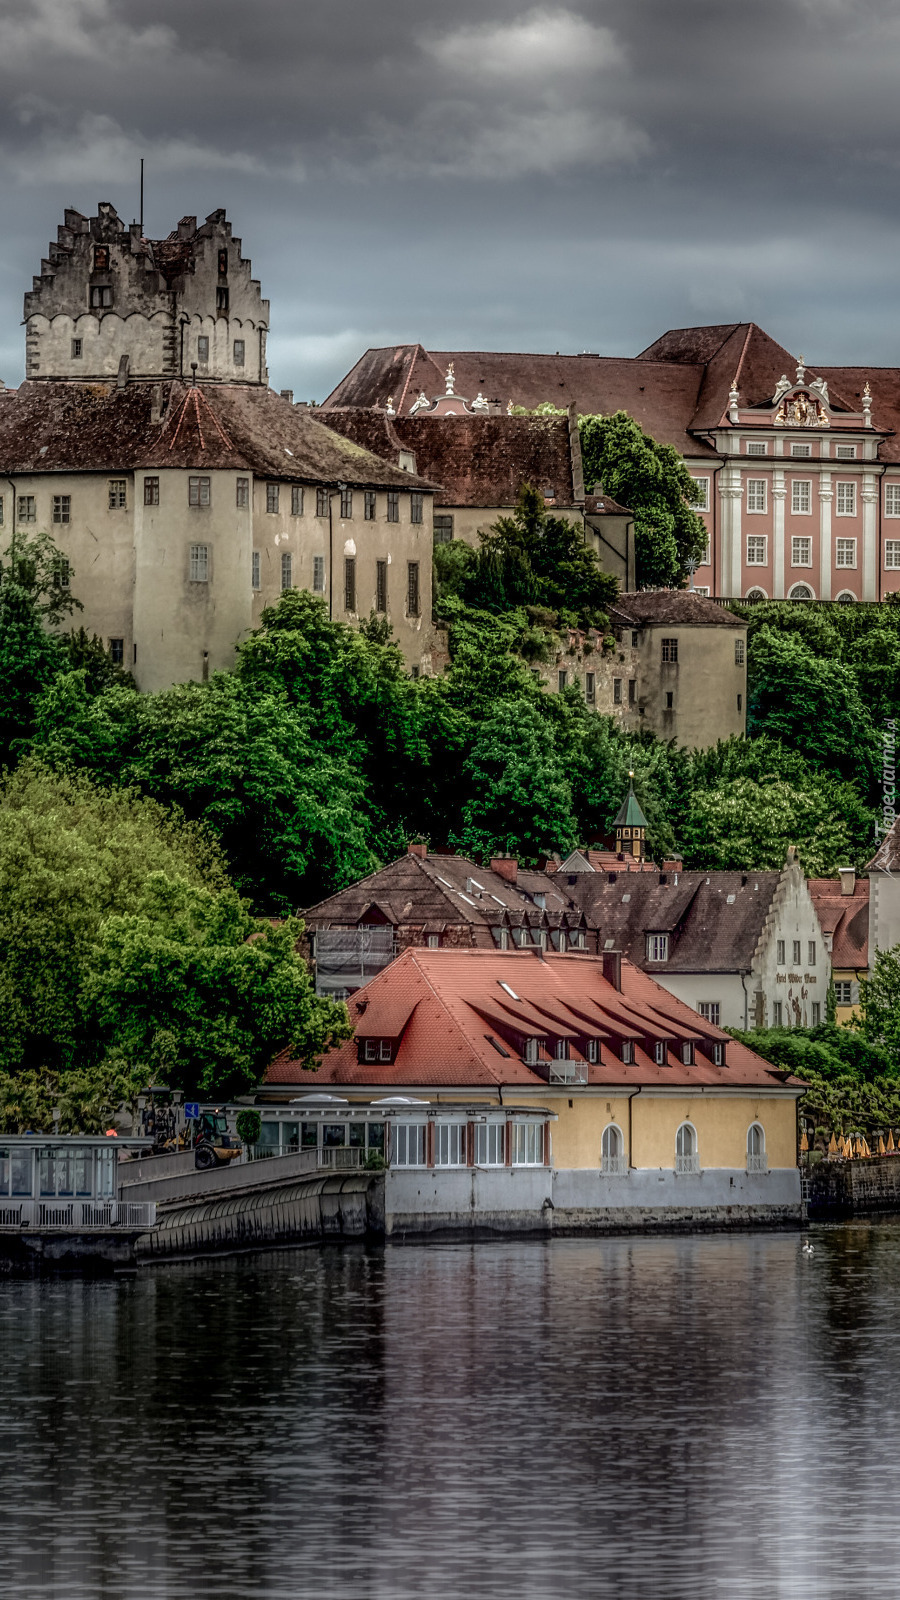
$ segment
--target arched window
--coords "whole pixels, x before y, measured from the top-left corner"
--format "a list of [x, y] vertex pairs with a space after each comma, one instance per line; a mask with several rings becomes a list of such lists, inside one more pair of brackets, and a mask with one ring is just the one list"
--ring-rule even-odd
[[621, 1131], [615, 1124], [609, 1124], [603, 1131], [601, 1146], [601, 1171], [608, 1175], [624, 1175], [627, 1170], [627, 1166], [624, 1155], [624, 1143]]
[[789, 592], [788, 598], [794, 600], [799, 600], [808, 601], [814, 599], [814, 594], [810, 587], [804, 584], [795, 584]]
[[699, 1158], [696, 1132], [691, 1124], [685, 1122], [677, 1129], [676, 1140], [676, 1174], [690, 1174], [699, 1172]]
[[745, 598], [749, 601], [757, 602], [766, 600], [767, 596], [764, 590], [758, 587], [754, 587], [749, 590]]
[[849, 590], [843, 590], [835, 597], [837, 602], [846, 604], [857, 603], [857, 596]]
[[748, 1173], [767, 1171], [767, 1161], [764, 1129], [758, 1122], [754, 1122], [748, 1129], [747, 1140], [747, 1169]]

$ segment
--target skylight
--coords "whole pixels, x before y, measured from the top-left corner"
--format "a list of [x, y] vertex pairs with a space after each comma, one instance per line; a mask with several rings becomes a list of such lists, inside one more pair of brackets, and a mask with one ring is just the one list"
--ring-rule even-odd
[[498, 980], [500, 987], [514, 1000], [519, 1002], [520, 998], [511, 987], [511, 986], [502, 980]]

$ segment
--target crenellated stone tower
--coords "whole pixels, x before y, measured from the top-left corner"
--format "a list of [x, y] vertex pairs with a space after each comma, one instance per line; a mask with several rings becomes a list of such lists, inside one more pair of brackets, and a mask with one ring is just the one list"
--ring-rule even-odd
[[266, 343], [270, 309], [222, 209], [214, 211], [199, 228], [195, 217], [184, 217], [173, 232], [160, 241], [142, 237], [139, 223], [126, 228], [110, 203], [101, 203], [94, 218], [69, 209], [25, 300], [26, 378], [62, 380], [191, 378], [194, 362], [198, 380], [267, 386]]

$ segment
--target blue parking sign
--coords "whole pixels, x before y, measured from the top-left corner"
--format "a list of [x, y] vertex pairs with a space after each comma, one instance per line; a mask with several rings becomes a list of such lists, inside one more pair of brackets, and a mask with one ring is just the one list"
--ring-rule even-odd
[[196, 1121], [200, 1119], [200, 1105], [196, 1102], [186, 1102], [184, 1106], [184, 1111], [185, 1119], [189, 1121]]

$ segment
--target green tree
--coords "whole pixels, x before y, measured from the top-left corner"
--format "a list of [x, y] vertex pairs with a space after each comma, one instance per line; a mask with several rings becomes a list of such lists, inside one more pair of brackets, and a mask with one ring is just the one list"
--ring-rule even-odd
[[618, 581], [603, 571], [595, 553], [585, 542], [582, 530], [566, 519], [548, 515], [542, 495], [528, 485], [522, 486], [513, 516], [501, 517], [491, 528], [479, 532], [480, 543], [457, 588], [467, 605], [501, 613], [527, 604], [550, 607], [571, 623], [584, 626], [606, 624], [605, 608], [614, 602], [618, 593]]
[[894, 1073], [900, 1072], [900, 944], [888, 950], [877, 950], [870, 977], [860, 980], [860, 999], [861, 1015], [856, 1021], [863, 1036], [870, 1045], [884, 1052]]
[[753, 736], [766, 733], [781, 740], [787, 749], [802, 753], [812, 767], [858, 781], [864, 792], [873, 791], [880, 758], [880, 744], [868, 710], [861, 698], [853, 670], [837, 660], [820, 658], [801, 638], [763, 627], [752, 636], [748, 665], [748, 732]]
[[671, 446], [657, 443], [623, 410], [608, 416], [592, 415], [580, 417], [579, 423], [585, 485], [601, 485], [610, 496], [633, 511], [635, 518], [635, 550], [638, 587], [683, 587], [689, 562], [698, 563], [707, 544], [707, 533], [700, 517], [690, 508], [697, 491], [679, 453]]
[[482, 860], [500, 852], [513, 852], [526, 864], [536, 864], [553, 850], [568, 850], [576, 843], [577, 831], [573, 814], [571, 788], [537, 708], [518, 701], [500, 702], [481, 726], [461, 775], [468, 795], [462, 809], [461, 828], [452, 840], [463, 853]]
[[64, 662], [59, 642], [47, 632], [48, 626], [56, 625], [78, 603], [62, 580], [64, 573], [60, 557], [48, 534], [27, 537], [19, 533], [15, 542], [5, 549], [0, 567], [0, 766], [14, 763], [26, 747], [34, 728], [35, 710], [40, 697]]

